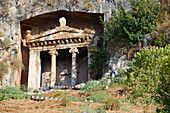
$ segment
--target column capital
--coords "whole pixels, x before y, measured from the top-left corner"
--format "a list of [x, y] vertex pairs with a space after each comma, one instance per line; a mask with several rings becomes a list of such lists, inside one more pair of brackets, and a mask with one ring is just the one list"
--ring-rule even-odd
[[51, 55], [58, 55], [58, 51], [54, 50], [50, 50], [48, 53]]
[[79, 54], [79, 50], [75, 47], [73, 49], [72, 47], [69, 51], [69, 53], [75, 53]]

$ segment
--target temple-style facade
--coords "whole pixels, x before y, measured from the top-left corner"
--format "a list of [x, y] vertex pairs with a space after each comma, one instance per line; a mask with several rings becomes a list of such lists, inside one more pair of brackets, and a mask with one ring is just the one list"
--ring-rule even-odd
[[95, 46], [97, 45], [98, 37], [95, 33], [95, 31], [94, 30], [86, 29], [83, 30], [66, 26], [67, 22], [67, 20], [63, 17], [58, 20], [55, 21], [59, 21], [60, 25], [53, 29], [47, 30], [39, 34], [33, 35], [31, 35], [32, 30], [26, 30], [26, 38], [22, 39], [23, 45], [23, 47], [28, 48], [29, 48], [29, 52], [28, 79], [28, 87], [33, 89], [37, 89], [41, 87], [50, 86], [74, 86], [77, 84], [88, 81], [90, 78], [90, 72], [88, 71], [88, 67], [90, 63], [90, 55], [89, 48], [94, 45]]

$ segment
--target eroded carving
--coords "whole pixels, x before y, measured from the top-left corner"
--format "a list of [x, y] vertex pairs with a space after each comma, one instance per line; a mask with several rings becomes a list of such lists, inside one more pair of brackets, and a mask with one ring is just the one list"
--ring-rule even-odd
[[27, 30], [26, 33], [26, 40], [29, 41], [32, 39], [31, 31], [29, 30]]
[[42, 73], [42, 87], [49, 87], [50, 85], [51, 79], [50, 81], [51, 76], [50, 78], [50, 72], [46, 72]]
[[68, 51], [71, 53], [75, 53], [79, 54], [79, 52], [77, 48], [75, 47], [72, 48]]
[[49, 53], [51, 56], [54, 55], [58, 55], [58, 51], [54, 50], [50, 50]]
[[66, 19], [63, 17], [59, 19], [60, 25], [60, 27], [65, 27], [66, 25]]

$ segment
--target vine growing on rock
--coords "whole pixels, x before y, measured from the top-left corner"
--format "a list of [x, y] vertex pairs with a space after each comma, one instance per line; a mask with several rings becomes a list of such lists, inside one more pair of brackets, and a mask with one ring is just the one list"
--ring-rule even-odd
[[98, 48], [93, 46], [94, 47], [90, 50], [91, 56], [90, 54], [91, 62], [90, 66], [89, 69], [90, 67], [92, 74], [94, 71], [94, 76], [92, 76], [92, 79], [98, 79], [102, 77], [102, 70], [104, 67], [104, 65], [107, 59], [107, 53], [106, 49], [102, 48]]
[[10, 39], [4, 37], [6, 36], [1, 32], [0, 33], [0, 81], [4, 75], [8, 74], [9, 70], [9, 68], [14, 69], [19, 68], [21, 66], [24, 70], [24, 66], [20, 60], [16, 57], [14, 57], [11, 51], [11, 49], [16, 51], [17, 50], [12, 47], [16, 44], [12, 44]]

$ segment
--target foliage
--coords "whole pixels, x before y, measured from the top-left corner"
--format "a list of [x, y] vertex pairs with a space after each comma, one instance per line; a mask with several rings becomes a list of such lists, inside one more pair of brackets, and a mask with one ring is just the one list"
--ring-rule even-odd
[[68, 98], [64, 97], [63, 99], [62, 97], [61, 104], [63, 106], [67, 106], [69, 104], [70, 100]]
[[[102, 73], [103, 66], [107, 59], [107, 53], [106, 49], [102, 48], [98, 48], [93, 46], [91, 50], [90, 49], [91, 56], [90, 54], [91, 62], [90, 67], [88, 67], [92, 70], [97, 70], [97, 75], [99, 76], [101, 76], [97, 78], [100, 78], [101, 77]], [[95, 77], [94, 79], [96, 79]]]
[[104, 91], [100, 91], [96, 92], [89, 97], [89, 100], [93, 100], [93, 102], [98, 103], [104, 103], [106, 101], [107, 97], [107, 93]]
[[88, 2], [88, 7], [91, 8], [93, 7], [93, 3], [92, 2]]
[[123, 111], [131, 111], [131, 109], [130, 108], [126, 106], [123, 106], [119, 108]]
[[138, 42], [142, 41], [142, 40], [146, 33], [147, 34], [153, 32], [156, 28], [157, 26], [156, 21], [158, 17], [159, 13], [159, 6], [158, 2], [155, 1], [157, 0], [130, 0], [131, 8], [131, 10], [129, 11], [125, 11], [125, 10], [119, 1], [119, 5], [118, 12], [117, 14], [113, 9], [112, 12], [112, 17], [109, 18], [109, 22], [108, 23], [103, 21], [102, 22], [105, 28], [105, 31], [104, 38], [106, 42], [106, 44], [112, 39], [115, 43], [117, 42], [124, 43], [122, 44], [127, 46], [125, 47], [137, 47]]
[[30, 99], [32, 95], [25, 94], [24, 91], [21, 90], [15, 87], [7, 87], [5, 88], [1, 88], [0, 91], [0, 101], [10, 99], [10, 98], [15, 99]]
[[82, 87], [81, 90], [85, 91], [85, 92], [98, 90], [102, 90], [106, 89], [107, 86], [109, 86], [108, 79], [103, 78], [99, 80], [93, 80], [89, 81], [85, 84], [86, 85]]
[[[131, 98], [131, 102], [135, 103], [137, 102], [136, 99], [141, 102], [148, 105], [149, 104], [151, 104], [151, 98], [155, 99], [158, 102], [165, 107], [165, 110], [170, 110], [170, 69], [169, 71], [170, 63], [170, 44], [169, 44], [164, 47], [166, 48], [156, 47], [152, 47], [149, 49], [144, 49], [146, 48], [141, 49], [138, 53], [135, 54], [135, 57], [131, 64], [130, 63], [131, 68], [127, 69], [125, 72], [128, 78], [127, 80], [127, 84], [130, 88], [129, 92], [134, 96], [129, 96], [130, 100]], [[142, 99], [137, 99], [139, 98], [137, 97], [142, 97]]]
[[170, 31], [170, 25], [169, 6], [168, 2], [170, 1], [166, 0], [160, 0], [160, 15], [158, 19], [158, 26], [156, 32], [152, 34], [152, 40], [150, 40], [150, 42], [153, 46], [154, 45], [162, 47], [165, 47], [165, 45], [170, 43], [169, 37]]
[[105, 109], [110, 110], [119, 110], [120, 108], [120, 103], [119, 99], [118, 99], [113, 96], [108, 96], [105, 103], [106, 103], [105, 108]]
[[66, 98], [71, 101], [76, 101], [74, 102], [78, 101], [82, 101], [81, 102], [85, 101], [86, 97], [86, 96], [79, 98], [78, 98], [74, 96], [67, 96]]
[[54, 97], [54, 98], [58, 96], [62, 96], [63, 94], [63, 92], [58, 92], [52, 96]]
[[127, 77], [115, 77], [111, 82], [109, 86], [110, 87], [123, 87], [123, 88], [127, 85], [125, 84], [126, 82]]
[[115, 83], [120, 84], [120, 85], [125, 83], [126, 77], [115, 77], [114, 80]]
[[[16, 51], [17, 50], [12, 48], [12, 46], [15, 44], [11, 44], [11, 40], [3, 36], [5, 35], [1, 32], [0, 33], [0, 38], [1, 36], [0, 43], [0, 55], [1, 53], [0, 60], [0, 73], [1, 71], [0, 75], [0, 79], [2, 79], [3, 76], [7, 74], [8, 74], [8, 70], [9, 68], [14, 69], [19, 68], [21, 66], [23, 70], [24, 68], [24, 66], [20, 60], [16, 57], [15, 57], [12, 55], [11, 50], [14, 50]], [[10, 50], [8, 49], [12, 49]]]
[[88, 104], [84, 105], [82, 107], [81, 113], [105, 113], [103, 109], [94, 109], [90, 108]]

